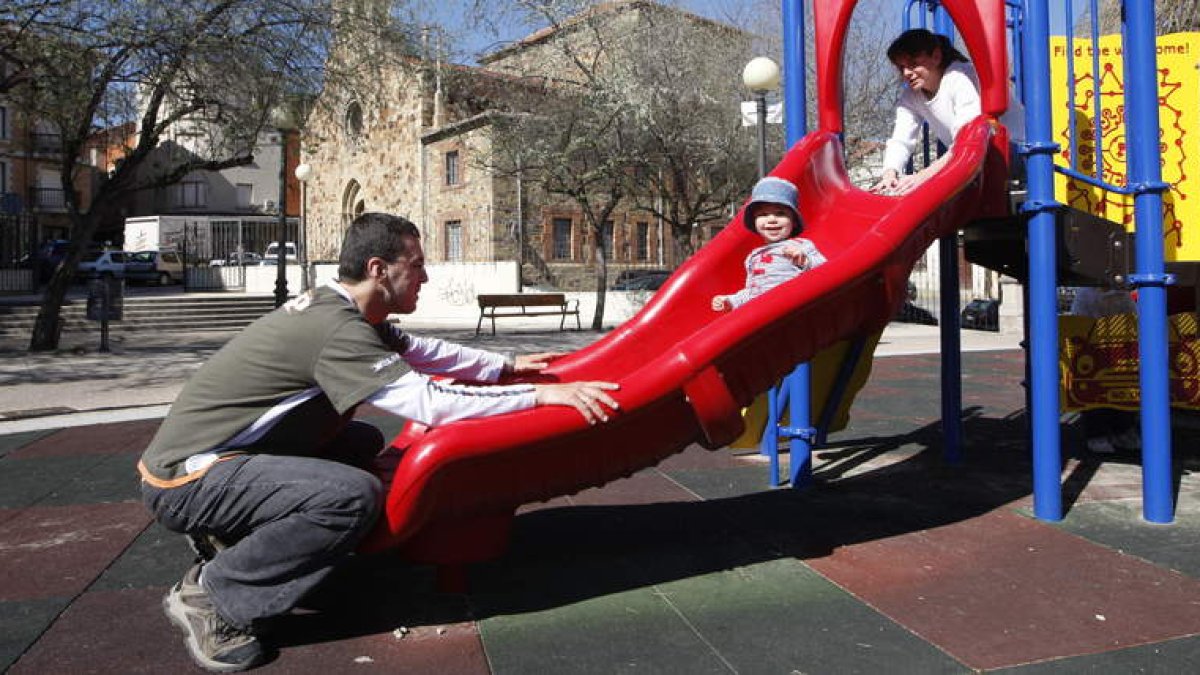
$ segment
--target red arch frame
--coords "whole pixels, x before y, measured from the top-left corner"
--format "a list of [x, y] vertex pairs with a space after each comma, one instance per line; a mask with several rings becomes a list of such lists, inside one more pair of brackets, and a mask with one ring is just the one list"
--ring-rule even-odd
[[[942, 4], [953, 19], [980, 79], [982, 112], [992, 118], [999, 118], [1008, 107], [1008, 67], [1007, 63], [1005, 5], [1004, 0], [943, 0]], [[813, 3], [816, 55], [818, 124], [820, 129], [837, 133], [843, 132], [842, 103], [843, 60], [849, 21], [859, 0], [822, 0]]]

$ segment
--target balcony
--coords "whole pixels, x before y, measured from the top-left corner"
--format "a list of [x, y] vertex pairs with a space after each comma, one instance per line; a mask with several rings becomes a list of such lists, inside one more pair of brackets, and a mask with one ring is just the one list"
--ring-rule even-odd
[[66, 208], [65, 191], [60, 188], [35, 187], [30, 189], [29, 207], [32, 211], [43, 212], [65, 212]]
[[57, 155], [61, 153], [62, 145], [62, 139], [61, 135], [57, 133], [37, 132], [30, 133], [30, 151], [37, 154], [48, 155]]

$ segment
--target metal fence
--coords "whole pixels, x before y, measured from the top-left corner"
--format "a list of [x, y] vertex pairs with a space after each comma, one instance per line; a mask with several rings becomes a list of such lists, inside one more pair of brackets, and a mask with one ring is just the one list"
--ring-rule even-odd
[[[960, 323], [963, 329], [994, 331], [1000, 330], [1000, 306], [1002, 301], [1019, 302], [1020, 298], [1006, 298], [1002, 296], [999, 273], [966, 262], [959, 246], [959, 266], [960, 274], [957, 306], [960, 314]], [[894, 318], [895, 321], [928, 325], [938, 325], [942, 322], [939, 247], [935, 242], [917, 262], [908, 280], [907, 297], [904, 304]]]
[[[246, 286], [246, 268], [274, 264], [274, 259], [266, 260], [265, 254], [269, 246], [279, 241], [279, 219], [266, 217], [242, 218], [212, 219], [204, 232], [196, 231], [195, 236], [185, 237], [184, 246], [187, 263], [185, 282], [187, 290], [243, 290]], [[297, 219], [289, 218], [286, 223], [286, 242], [298, 242], [299, 226]]]
[[37, 221], [31, 214], [24, 213], [16, 214], [0, 214], [0, 292], [30, 292], [36, 290], [41, 272], [35, 239]]

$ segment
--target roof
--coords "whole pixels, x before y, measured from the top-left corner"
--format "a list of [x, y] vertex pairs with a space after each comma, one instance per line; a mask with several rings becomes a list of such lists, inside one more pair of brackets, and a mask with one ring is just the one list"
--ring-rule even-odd
[[479, 63], [486, 65], [547, 41], [559, 33], [572, 31], [589, 20], [608, 14], [614, 15], [638, 9], [647, 9], [671, 13], [691, 21], [712, 27], [733, 32], [742, 31], [726, 24], [694, 14], [673, 6], [665, 5], [648, 0], [613, 0], [597, 4], [584, 11], [570, 17], [558, 25], [547, 26], [522, 39], [479, 58]]

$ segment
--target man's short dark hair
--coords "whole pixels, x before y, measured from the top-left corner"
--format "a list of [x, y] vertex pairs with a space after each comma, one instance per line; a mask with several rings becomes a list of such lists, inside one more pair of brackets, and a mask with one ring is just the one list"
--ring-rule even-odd
[[371, 257], [379, 257], [389, 262], [393, 262], [409, 253], [410, 241], [420, 240], [419, 230], [411, 221], [399, 216], [378, 212], [360, 214], [350, 225], [344, 238], [339, 259], [338, 276], [342, 281], [362, 281], [366, 275], [365, 265]]

